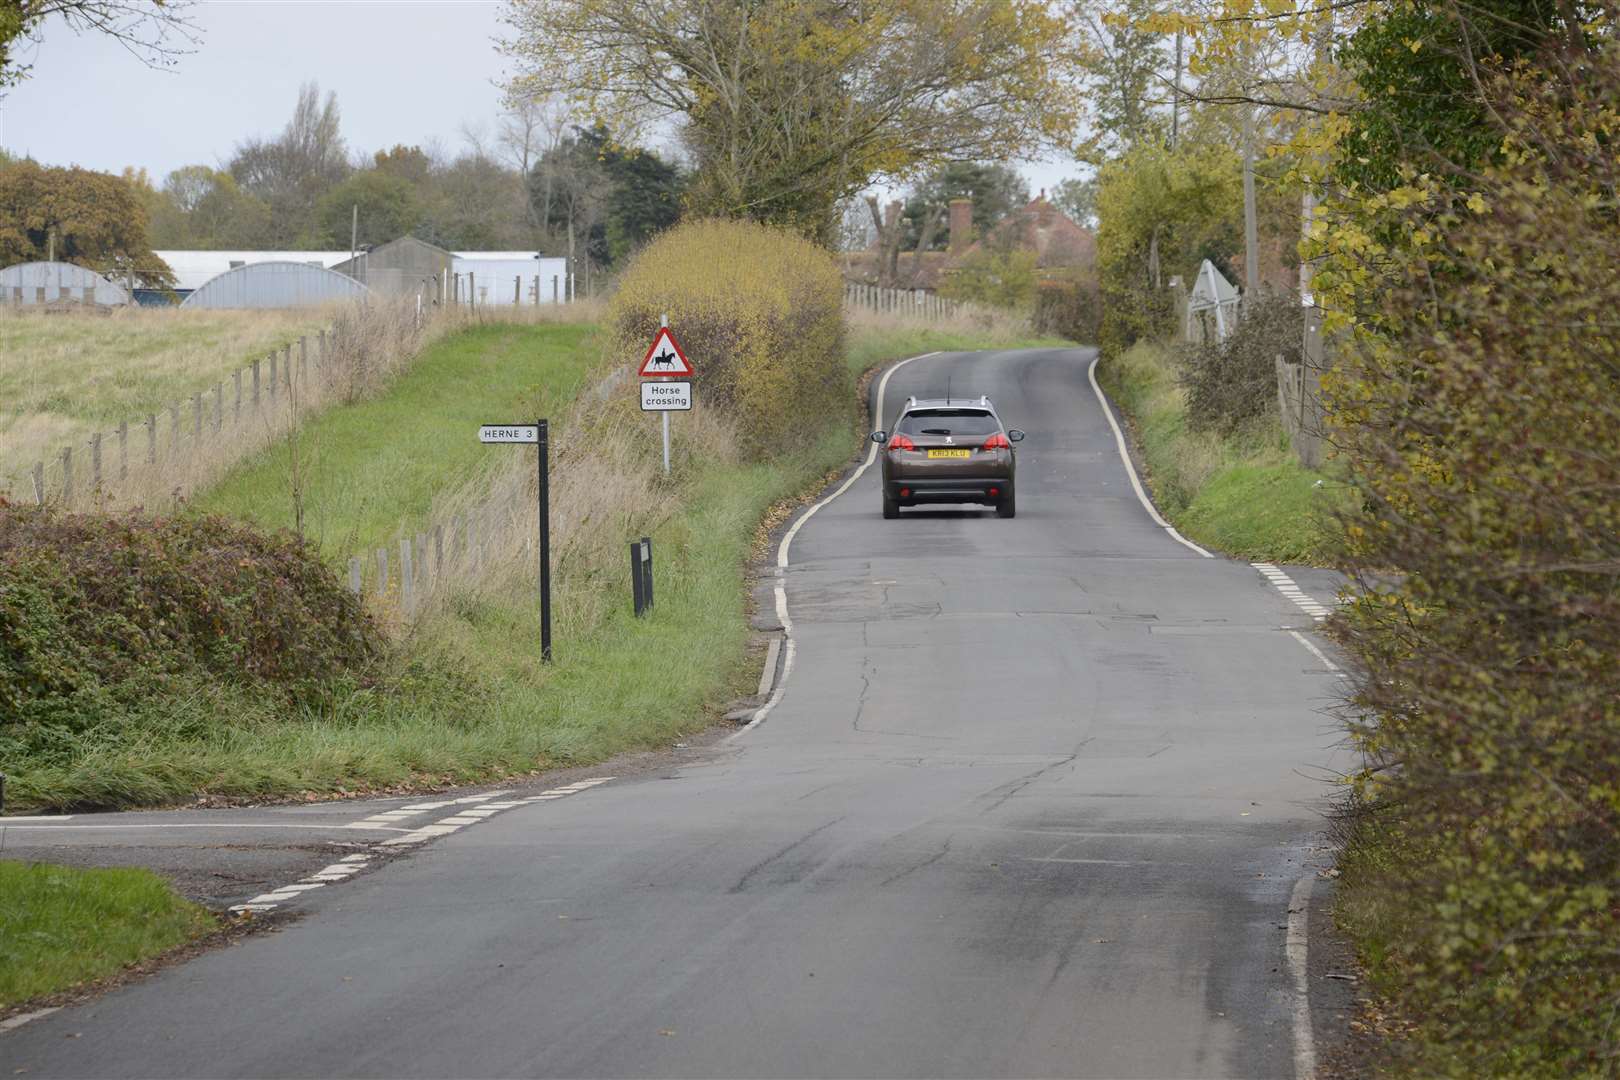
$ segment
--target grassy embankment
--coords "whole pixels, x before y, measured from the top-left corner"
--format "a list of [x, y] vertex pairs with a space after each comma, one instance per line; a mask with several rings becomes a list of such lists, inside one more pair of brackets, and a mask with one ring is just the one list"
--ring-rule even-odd
[[149, 871], [129, 868], [90, 870], [40, 864], [0, 863], [0, 971], [0, 1008], [97, 979], [209, 932], [216, 924], [206, 910], [177, 897], [163, 880]]
[[[584, 508], [574, 526], [554, 533], [554, 544], [567, 544], [569, 531], [593, 529], [607, 539], [559, 564], [556, 661], [539, 664], [532, 566], [518, 556], [486, 578], [457, 587], [417, 620], [384, 667], [359, 685], [340, 688], [321, 706], [292, 709], [276, 697], [204, 681], [182, 681], [111, 725], [79, 735], [42, 760], [16, 762], [9, 792], [17, 809], [165, 804], [207, 793], [251, 797], [472, 782], [551, 767], [592, 762], [630, 748], [661, 745], [703, 726], [751, 683], [744, 571], [761, 521], [773, 505], [809, 490], [858, 448], [853, 409], [800, 452], [749, 463], [729, 449], [725, 425], [693, 415], [676, 419], [676, 471], [667, 482], [657, 475], [658, 427], [625, 398], [591, 421], [603, 444], [579, 446], [557, 466], [585, 470], [612, 458], [612, 469], [593, 481], [599, 505]], [[322, 508], [311, 520], [330, 554], [342, 556], [352, 544], [377, 543], [484, 468], [472, 428], [480, 421], [562, 413], [568, 396], [594, 377], [590, 326], [537, 326], [468, 328], [435, 344], [373, 400], [333, 408], [310, 422], [301, 438], [318, 464], [306, 476], [306, 504]], [[1005, 348], [1028, 344], [1009, 329], [855, 328], [848, 345], [850, 370], [938, 348]], [[200, 502], [207, 509], [232, 509], [274, 524], [289, 521], [285, 446], [239, 469]], [[620, 566], [625, 541], [648, 532], [656, 539], [659, 604], [650, 618], [634, 620]]]
[[1278, 421], [1272, 419], [1231, 438], [1190, 429], [1173, 351], [1161, 344], [1139, 343], [1121, 355], [1105, 357], [1098, 367], [1099, 382], [1127, 416], [1156, 506], [1179, 531], [1200, 544], [1240, 558], [1288, 563], [1322, 564], [1331, 558], [1331, 519], [1345, 495], [1332, 467], [1315, 472], [1300, 465]]
[[304, 311], [202, 311], [136, 308], [105, 315], [0, 311], [0, 483], [60, 448], [203, 391], [253, 359], [330, 323], [324, 313]]

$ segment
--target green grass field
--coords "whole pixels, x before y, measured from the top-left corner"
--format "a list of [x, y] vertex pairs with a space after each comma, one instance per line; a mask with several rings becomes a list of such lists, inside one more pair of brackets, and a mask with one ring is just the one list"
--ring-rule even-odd
[[1320, 564], [1331, 559], [1333, 516], [1348, 495], [1333, 468], [1313, 471], [1300, 466], [1279, 423], [1273, 420], [1232, 438], [1192, 430], [1187, 426], [1185, 400], [1170, 350], [1158, 344], [1140, 343], [1120, 356], [1104, 358], [1098, 369], [1099, 380], [1130, 421], [1156, 506], [1181, 532], [1197, 542], [1237, 557], [1288, 563]]
[[294, 527], [294, 460], [300, 463], [306, 534], [334, 557], [388, 544], [402, 528], [416, 528], [427, 518], [434, 496], [498, 460], [475, 438], [479, 424], [529, 421], [562, 414], [600, 358], [595, 326], [584, 324], [496, 324], [462, 330], [436, 341], [378, 398], [327, 411], [304, 422], [295, 441], [282, 440], [268, 452], [243, 463], [191, 504], [197, 510], [247, 519], [269, 528]]
[[10, 1005], [102, 977], [209, 932], [217, 924], [207, 911], [178, 897], [159, 876], [142, 869], [78, 869], [50, 865], [0, 861], [0, 1006]]

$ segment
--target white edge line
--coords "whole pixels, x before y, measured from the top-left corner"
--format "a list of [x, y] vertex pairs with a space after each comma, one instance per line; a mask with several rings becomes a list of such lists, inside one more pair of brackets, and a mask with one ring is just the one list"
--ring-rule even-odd
[[1344, 672], [1326, 656], [1324, 652], [1297, 630], [1291, 629], [1287, 632], [1302, 645], [1330, 671], [1340, 678], [1347, 678]]
[[1309, 996], [1308, 969], [1308, 922], [1309, 906], [1315, 875], [1309, 872], [1295, 884], [1290, 897], [1285, 946], [1285, 952], [1294, 992], [1292, 1019], [1294, 1051], [1294, 1071], [1296, 1080], [1313, 1080], [1316, 1066]]
[[0, 1022], [0, 1033], [5, 1033], [20, 1027], [34, 1020], [42, 1018], [59, 1010], [62, 1007], [49, 1007], [15, 1016]]
[[[774, 589], [776, 614], [782, 627], [783, 650], [782, 673], [770, 697], [747, 724], [726, 738], [726, 743], [735, 740], [760, 725], [781, 700], [795, 663], [796, 645], [787, 603], [784, 572], [788, 565], [789, 552], [792, 541], [802, 527], [814, 514], [848, 490], [876, 460], [878, 449], [875, 443], [870, 446], [865, 460], [836, 490], [813, 505], [794, 522], [784, 535], [779, 545], [776, 559], [777, 571]], [[887, 369], [880, 380], [876, 397], [874, 417], [881, 424], [886, 387], [891, 376], [902, 367], [914, 361], [942, 355], [939, 350], [900, 360]]]
[[1096, 378], [1095, 372], [1100, 359], [1100, 353], [1090, 364], [1087, 371], [1091, 386], [1113, 431], [1119, 453], [1136, 495], [1155, 523], [1164, 529], [1170, 537], [1205, 558], [1214, 558], [1212, 553], [1187, 539], [1162, 517], [1147, 495], [1131, 461], [1123, 432]]

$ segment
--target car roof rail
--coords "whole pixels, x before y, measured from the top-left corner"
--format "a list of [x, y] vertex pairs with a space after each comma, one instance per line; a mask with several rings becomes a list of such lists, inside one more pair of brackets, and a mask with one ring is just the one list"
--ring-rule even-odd
[[906, 403], [906, 407], [910, 408], [915, 406], [917, 402], [917, 399], [915, 395], [908, 396]]
[[981, 394], [980, 403], [985, 406], [988, 407], [990, 404], [986, 395]]

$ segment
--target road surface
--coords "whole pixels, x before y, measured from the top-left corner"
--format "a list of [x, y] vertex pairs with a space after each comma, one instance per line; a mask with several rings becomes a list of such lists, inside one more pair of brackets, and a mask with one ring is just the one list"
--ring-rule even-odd
[[795, 667], [768, 719], [687, 765], [505, 810], [353, 880], [308, 894], [305, 919], [0, 1036], [0, 1066], [31, 1076], [1294, 1076], [1296, 997], [1284, 949], [1291, 891], [1309, 869], [1340, 736], [1323, 712], [1338, 690], [1335, 673], [1306, 645], [1313, 619], [1249, 564], [1199, 556], [1156, 525], [1135, 493], [1087, 374], [1090, 349], [937, 355], [896, 369], [886, 389], [885, 425], [905, 395], [990, 394], [1007, 423], [1030, 433], [1019, 449], [1019, 517], [1000, 521], [990, 510], [916, 509], [884, 522], [873, 468], [798, 530], [784, 580], [796, 646]]

